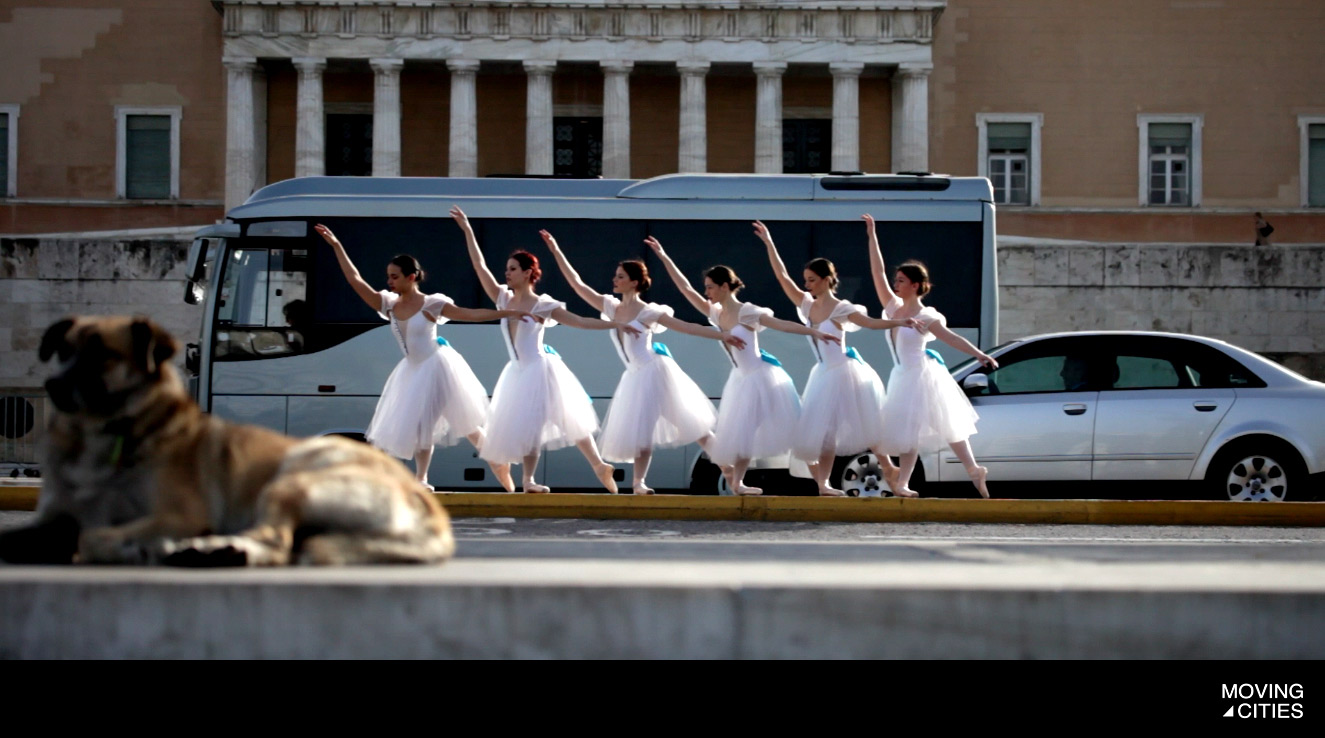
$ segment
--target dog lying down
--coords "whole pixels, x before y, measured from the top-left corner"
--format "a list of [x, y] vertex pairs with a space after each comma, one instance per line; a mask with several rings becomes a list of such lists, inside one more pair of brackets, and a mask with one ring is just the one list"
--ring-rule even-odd
[[164, 564], [186, 566], [221, 566], [310, 564], [441, 563], [454, 553], [454, 542], [447, 514], [402, 463], [367, 445], [337, 436], [300, 440], [258, 427], [232, 424], [206, 414], [189, 398], [170, 359], [179, 350], [176, 340], [147, 318], [80, 317], [61, 320], [47, 330], [38, 352], [42, 362], [57, 356], [58, 370], [45, 384], [54, 409], [46, 433], [36, 525], [0, 535], [0, 559], [16, 563]]

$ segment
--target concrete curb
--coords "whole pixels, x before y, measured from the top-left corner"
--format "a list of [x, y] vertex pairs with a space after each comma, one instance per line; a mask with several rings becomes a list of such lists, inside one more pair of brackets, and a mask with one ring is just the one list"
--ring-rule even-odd
[[[1325, 527], [1325, 503], [1258, 504], [1208, 501], [1026, 500], [992, 500], [871, 498], [861, 499], [802, 497], [724, 497], [720, 496], [569, 494], [532, 495], [491, 493], [443, 493], [437, 497], [454, 518], [489, 517], [678, 520], [744, 520], [778, 522], [940, 522], [1113, 525], [1169, 525]], [[39, 486], [0, 486], [0, 510], [35, 510]]]

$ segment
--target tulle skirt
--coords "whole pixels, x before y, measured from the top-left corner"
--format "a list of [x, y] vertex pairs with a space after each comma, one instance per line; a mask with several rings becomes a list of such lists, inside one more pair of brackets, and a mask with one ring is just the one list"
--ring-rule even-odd
[[915, 367], [895, 366], [890, 376], [883, 413], [884, 427], [881, 445], [885, 452], [894, 455], [911, 452], [927, 453], [939, 450], [951, 443], [965, 440], [977, 432], [976, 425], [979, 416], [950, 374], [936, 362], [922, 358]]
[[712, 403], [698, 386], [669, 356], [660, 356], [642, 366], [624, 371], [616, 389], [599, 438], [600, 451], [604, 459], [614, 462], [633, 462], [640, 451], [654, 447], [672, 447], [695, 442], [713, 430], [717, 420], [717, 414]]
[[877, 373], [865, 363], [852, 359], [834, 366], [818, 363], [812, 369], [802, 397], [802, 410], [792, 449], [796, 457], [808, 462], [816, 461], [825, 449], [833, 451], [836, 456], [859, 453], [877, 444], [883, 438], [885, 389]]
[[714, 440], [710, 447], [710, 457], [717, 465], [731, 465], [738, 459], [753, 459], [780, 455], [790, 451], [800, 413], [800, 400], [790, 376], [781, 367], [759, 361], [759, 366], [745, 371], [733, 370], [725, 384], [719, 408]]
[[496, 463], [522, 463], [523, 457], [541, 448], [554, 449], [565, 447], [590, 437], [598, 430], [599, 422], [590, 399], [580, 383], [558, 355], [543, 354], [527, 362], [509, 361], [500, 375], [495, 388], [486, 430], [488, 435], [480, 454], [481, 458]]
[[410, 460], [418, 450], [431, 448], [435, 445], [449, 446], [485, 426], [489, 405], [486, 391], [462, 356], [449, 346], [439, 346], [437, 351], [417, 363], [403, 358], [388, 377], [366, 433], [366, 441], [393, 456]]

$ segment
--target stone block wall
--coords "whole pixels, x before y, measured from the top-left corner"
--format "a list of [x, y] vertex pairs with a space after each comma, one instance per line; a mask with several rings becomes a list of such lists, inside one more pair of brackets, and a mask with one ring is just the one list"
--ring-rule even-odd
[[1314, 379], [1325, 379], [1325, 246], [1245, 246], [1174, 244], [1056, 244], [1048, 245], [999, 245], [1000, 335], [1002, 339], [1063, 330], [1156, 330], [1199, 334], [1224, 340], [1270, 357]]
[[50, 324], [69, 314], [144, 314], [157, 321], [185, 342], [198, 340], [202, 308], [183, 303], [185, 263], [189, 245], [188, 237], [159, 240], [88, 240], [20, 238], [0, 238], [0, 389], [38, 391], [48, 371], [38, 361], [37, 352], [42, 336]]
[[[1314, 379], [1325, 379], [1325, 246], [1252, 246], [1164, 244], [1044, 244], [1008, 239], [999, 246], [1001, 338], [1006, 339], [1039, 333], [1068, 330], [1157, 330], [1196, 333], [1222, 339], [1266, 355]], [[163, 324], [183, 342], [198, 341], [202, 309], [182, 302], [188, 237], [148, 240], [0, 239], [0, 390], [39, 391], [46, 370], [37, 362], [37, 349], [44, 331], [53, 322], [68, 314], [145, 314]]]

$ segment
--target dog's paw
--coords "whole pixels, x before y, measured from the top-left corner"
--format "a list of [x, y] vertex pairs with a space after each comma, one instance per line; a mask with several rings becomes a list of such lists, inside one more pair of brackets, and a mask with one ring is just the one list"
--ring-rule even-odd
[[202, 549], [190, 547], [181, 549], [167, 555], [163, 558], [161, 563], [171, 566], [193, 568], [246, 567], [248, 563], [248, 557], [246, 551], [229, 545], [219, 547]]

